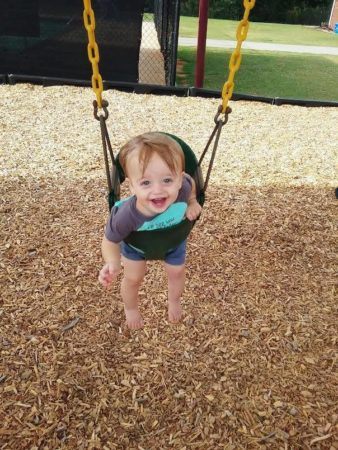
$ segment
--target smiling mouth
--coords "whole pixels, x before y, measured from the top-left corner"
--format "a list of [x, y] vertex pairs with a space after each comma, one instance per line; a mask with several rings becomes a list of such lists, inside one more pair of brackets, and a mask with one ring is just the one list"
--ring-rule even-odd
[[155, 199], [152, 199], [151, 202], [155, 207], [159, 208], [163, 207], [166, 203], [166, 198], [159, 198]]

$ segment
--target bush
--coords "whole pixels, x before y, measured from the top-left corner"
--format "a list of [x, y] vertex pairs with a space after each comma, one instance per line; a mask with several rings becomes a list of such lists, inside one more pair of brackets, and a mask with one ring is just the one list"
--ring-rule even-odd
[[311, 7], [301, 8], [296, 6], [286, 12], [285, 23], [294, 24], [313, 25], [320, 26], [323, 22], [327, 21], [328, 13], [327, 8], [319, 7], [320, 6], [315, 7]]
[[[252, 21], [262, 22], [283, 23], [312, 25], [316, 25], [320, 26], [321, 22], [327, 21], [332, 3], [332, 0], [258, 0], [255, 7], [252, 11], [250, 16]], [[240, 20], [243, 15], [243, 0], [209, 0], [209, 18], [213, 18], [235, 20]], [[199, 0], [181, 0], [181, 14], [187, 16], [198, 16], [199, 8]]]
[[300, 17], [301, 15], [301, 11], [300, 7], [296, 6], [291, 9], [287, 11], [285, 21], [290, 24], [299, 24]]
[[326, 8], [317, 7], [315, 8], [307, 8], [302, 11], [301, 20], [300, 24], [315, 25], [320, 26], [323, 21], [327, 20], [329, 14], [328, 13], [326, 9]]
[[[241, 18], [243, 14], [243, 4], [241, 0], [209, 0], [209, 18], [230, 19], [237, 20]], [[181, 15], [186, 16], [190, 16], [197, 17], [199, 12], [199, 0], [181, 0]]]
[[199, 2], [195, 0], [182, 0], [181, 2], [180, 11], [181, 15], [186, 16], [188, 16], [197, 17], [199, 12]]

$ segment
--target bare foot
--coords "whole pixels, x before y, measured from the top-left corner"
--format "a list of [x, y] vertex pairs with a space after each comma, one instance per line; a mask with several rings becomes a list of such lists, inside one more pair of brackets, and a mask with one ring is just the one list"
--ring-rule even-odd
[[142, 328], [144, 324], [143, 321], [142, 317], [138, 309], [125, 309], [126, 321], [127, 325], [130, 329], [135, 330]]
[[180, 300], [178, 301], [172, 302], [168, 302], [168, 317], [170, 322], [173, 323], [179, 323], [182, 317], [182, 308]]

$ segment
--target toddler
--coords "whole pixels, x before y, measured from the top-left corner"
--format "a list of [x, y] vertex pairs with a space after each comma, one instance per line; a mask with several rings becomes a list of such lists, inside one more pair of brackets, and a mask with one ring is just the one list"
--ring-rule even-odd
[[[138, 291], [146, 272], [146, 261], [142, 251], [124, 242], [124, 240], [131, 232], [164, 227], [166, 223], [173, 225], [179, 223], [186, 217], [191, 221], [197, 219], [202, 209], [196, 199], [196, 187], [193, 179], [184, 172], [184, 154], [179, 144], [173, 138], [161, 133], [153, 132], [136, 136], [124, 145], [119, 154], [119, 162], [126, 176], [132, 196], [118, 203], [113, 207], [109, 218], [107, 222], [102, 243], [102, 255], [105, 263], [99, 274], [99, 281], [105, 287], [109, 286], [117, 277], [121, 269], [121, 258], [123, 265], [123, 278], [121, 284], [121, 295], [123, 300], [127, 326], [131, 329], [140, 329], [143, 325], [143, 320], [139, 310]], [[168, 279], [168, 317], [170, 322], [176, 323], [180, 321], [182, 315], [181, 296], [183, 292], [185, 280], [185, 266], [186, 240], [175, 248], [169, 250], [165, 255], [164, 264]]]

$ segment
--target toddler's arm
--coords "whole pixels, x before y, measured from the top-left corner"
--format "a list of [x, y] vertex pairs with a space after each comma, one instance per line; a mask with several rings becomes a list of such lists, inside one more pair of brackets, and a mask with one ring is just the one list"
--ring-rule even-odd
[[202, 209], [196, 198], [196, 185], [194, 179], [189, 175], [185, 173], [185, 175], [191, 182], [192, 187], [190, 195], [188, 201], [188, 205], [186, 213], [186, 217], [191, 221], [196, 220], [200, 214]]
[[104, 287], [108, 287], [117, 277], [121, 269], [121, 263], [120, 244], [109, 241], [104, 235], [102, 243], [102, 255], [105, 263], [101, 270], [99, 274], [99, 281]]

